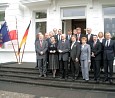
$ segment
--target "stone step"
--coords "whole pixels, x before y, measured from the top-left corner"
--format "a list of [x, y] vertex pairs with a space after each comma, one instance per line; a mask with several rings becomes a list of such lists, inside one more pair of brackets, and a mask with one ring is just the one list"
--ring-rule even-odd
[[[19, 75], [26, 76], [38, 76], [39, 74], [38, 70], [31, 70], [33, 71], [29, 70], [17, 70], [13, 69], [7, 70], [9, 69], [0, 69], [0, 74], [3, 75], [11, 75], [15, 76]], [[92, 72], [90, 72], [89, 76], [90, 78], [94, 78], [94, 76]], [[100, 78], [104, 78], [104, 74], [102, 73], [101, 72]], [[51, 76], [53, 74], [49, 72], [50, 73], [46, 73]], [[113, 79], [115, 79], [115, 74], [113, 74]], [[79, 76], [82, 77], [81, 73], [80, 72]], [[71, 76], [71, 73], [69, 73], [69, 76]], [[59, 74], [55, 75], [58, 76], [58, 75]]]
[[1, 69], [10, 69], [23, 70], [39, 70], [36, 68], [29, 68], [27, 67], [28, 68], [23, 67], [25, 68], [20, 67], [16, 67], [15, 65], [15, 67], [5, 66], [0, 66]]
[[28, 73], [35, 74], [39, 74], [39, 71], [37, 70], [29, 70], [25, 69], [27, 70], [21, 69], [10, 69], [4, 68], [0, 68], [0, 72], [6, 72], [19, 73], [26, 73], [30, 74]]
[[81, 81], [77, 82], [63, 81], [59, 81], [61, 82], [54, 80], [50, 81], [52, 80], [47, 80], [35, 79], [37, 80], [23, 78], [13, 77], [9, 77], [5, 76], [1, 77], [0, 75], [0, 81], [5, 81], [9, 82], [22, 83], [35, 85], [46, 86], [55, 87], [64, 88], [77, 89], [92, 90], [96, 90], [100, 91], [98, 90], [103, 91], [113, 91], [114, 93], [115, 89], [115, 85], [114, 87], [115, 84], [111, 85], [103, 84], [95, 84], [88, 82], [90, 83], [80, 82]]
[[[17, 78], [21, 78], [28, 79], [39, 80], [37, 79], [41, 80], [45, 80], [56, 81], [60, 81], [58, 82], [63, 81], [65, 81], [65, 79], [60, 79], [60, 78], [58, 75], [54, 80], [54, 77], [53, 79], [51, 75], [48, 75], [46, 78], [42, 77], [38, 77], [38, 75], [29, 75], [25, 74], [27, 75], [21, 74], [6, 74], [0, 73], [0, 77], [3, 77], [14, 78], [12, 77]], [[67, 81], [65, 82], [76, 82], [80, 83], [78, 82], [82, 83], [80, 82], [84, 83], [86, 81], [82, 80], [82, 77], [80, 77], [74, 81], [73, 81], [71, 77], [68, 77]], [[97, 83], [92, 79], [94, 78], [90, 78], [89, 83], [93, 84]], [[103, 80], [101, 77], [100, 84], [107, 84], [108, 86], [109, 82], [103, 82]], [[113, 79], [113, 85], [115, 85], [115, 79]]]

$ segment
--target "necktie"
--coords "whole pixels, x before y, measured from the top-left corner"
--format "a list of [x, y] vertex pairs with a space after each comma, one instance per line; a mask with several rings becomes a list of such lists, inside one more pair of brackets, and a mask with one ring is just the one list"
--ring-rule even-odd
[[94, 42], [93, 47], [97, 46], [96, 45], [96, 42]]
[[42, 47], [42, 41], [40, 41], [40, 47]]
[[107, 39], [107, 47], [109, 47], [109, 41]]
[[77, 37], [78, 39], [77, 40], [79, 41], [79, 33]]
[[60, 40], [60, 35], [58, 35], [58, 40]]

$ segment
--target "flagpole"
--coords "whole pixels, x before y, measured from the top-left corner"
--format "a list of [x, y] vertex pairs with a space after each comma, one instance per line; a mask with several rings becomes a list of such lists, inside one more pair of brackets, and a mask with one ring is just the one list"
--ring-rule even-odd
[[[13, 43], [12, 40], [11, 40], [12, 45], [18, 63], [18, 58], [16, 53], [16, 51], [14, 47], [14, 45]], [[10, 37], [10, 36], [9, 36]], [[10, 39], [11, 39], [11, 38]]]
[[25, 42], [24, 46], [21, 59], [20, 63], [22, 63], [23, 57], [25, 51], [24, 50], [25, 50], [26, 42]]
[[[10, 36], [8, 32], [8, 35], [12, 44], [12, 45], [15, 55], [17, 61], [18, 63], [18, 58], [16, 54], [16, 49], [15, 51], [14, 45]], [[8, 29], [8, 26], [7, 27]]]
[[29, 24], [23, 37], [19, 47], [19, 54], [21, 49], [21, 48], [24, 43], [24, 46], [21, 59], [20, 63], [22, 63], [22, 61], [24, 53], [26, 42], [28, 34], [29, 28], [31, 23], [31, 19]]
[[18, 35], [17, 22], [17, 18], [15, 16], [16, 20], [16, 29], [17, 39], [18, 51], [19, 61], [18, 59], [18, 64], [20, 64], [20, 57], [19, 48], [19, 44]]

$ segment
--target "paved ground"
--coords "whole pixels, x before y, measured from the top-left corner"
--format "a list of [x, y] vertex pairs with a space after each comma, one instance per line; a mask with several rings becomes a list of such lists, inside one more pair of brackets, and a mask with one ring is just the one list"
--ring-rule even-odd
[[36, 67], [36, 63], [34, 62], [24, 62], [20, 64], [19, 64], [15, 62], [11, 62], [9, 63], [4, 63], [0, 64], [2, 66], [9, 67], [13, 67], [26, 68], [35, 68]]
[[64, 89], [58, 88], [46, 87], [33, 85], [23, 84], [14, 83], [4, 82], [0, 82], [0, 98], [115, 98], [115, 92], [108, 92], [92, 91], [80, 90]]

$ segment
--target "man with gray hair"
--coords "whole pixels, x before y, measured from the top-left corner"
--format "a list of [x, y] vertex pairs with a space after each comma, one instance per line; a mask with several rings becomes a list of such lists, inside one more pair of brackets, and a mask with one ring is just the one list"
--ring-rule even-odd
[[[36, 50], [36, 43], [39, 39], [39, 36], [43, 33], [40, 32], [36, 34], [35, 43], [35, 48]], [[38, 61], [37, 56], [37, 52], [35, 49], [36, 54], [36, 67], [34, 68], [38, 68]]]
[[39, 39], [36, 43], [36, 50], [37, 54], [38, 64], [40, 74], [39, 77], [42, 77], [43, 74], [45, 78], [46, 76], [46, 70], [47, 70], [46, 66], [47, 58], [47, 54], [48, 44], [46, 40], [44, 40], [44, 35], [40, 34], [42, 35], [39, 35]]
[[113, 83], [112, 79], [113, 73], [113, 63], [115, 55], [115, 41], [113, 40], [111, 40], [111, 35], [108, 31], [105, 35], [105, 41], [104, 39], [102, 43], [103, 47], [103, 57], [104, 63], [103, 61], [104, 65], [104, 69], [105, 77], [104, 82], [109, 80], [110, 85], [112, 83]]
[[70, 43], [67, 39], [66, 41], [66, 36], [67, 35], [63, 34], [61, 35], [61, 39], [58, 43], [58, 48], [57, 48], [59, 53], [59, 57], [60, 69], [60, 75], [61, 73], [60, 78], [63, 78], [67, 79], [68, 77], [68, 63], [69, 55], [70, 47]]

